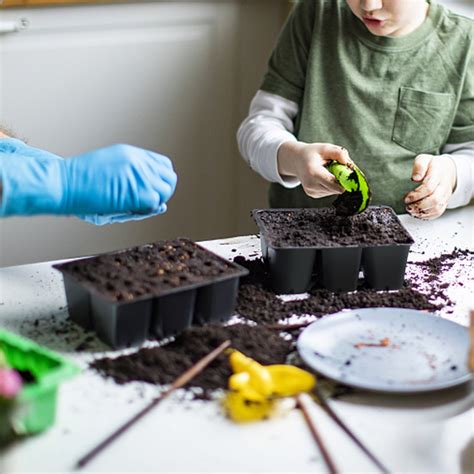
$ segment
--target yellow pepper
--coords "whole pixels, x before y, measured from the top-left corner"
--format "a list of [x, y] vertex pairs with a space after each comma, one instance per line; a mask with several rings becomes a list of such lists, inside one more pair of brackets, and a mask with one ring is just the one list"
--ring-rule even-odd
[[271, 377], [266, 367], [260, 364], [254, 360], [245, 356], [245, 355], [238, 351], [233, 351], [230, 355], [229, 360], [232, 368], [235, 373], [247, 372], [249, 375], [249, 384], [265, 396], [269, 396], [273, 390], [273, 385]]
[[225, 409], [229, 417], [236, 422], [246, 422], [262, 420], [271, 416], [276, 402], [275, 400], [270, 400], [263, 397], [259, 400], [252, 399], [256, 392], [250, 394], [250, 393], [231, 391], [224, 397], [223, 404]]
[[241, 373], [236, 373], [232, 375], [229, 377], [228, 386], [230, 390], [238, 391], [244, 389], [250, 385], [250, 374], [247, 372], [239, 372]]
[[311, 390], [317, 381], [313, 375], [297, 367], [288, 365], [276, 365], [264, 366], [237, 351], [232, 351], [229, 358], [230, 363], [234, 373], [229, 379], [228, 385], [231, 391], [227, 393], [223, 401], [223, 405], [231, 419], [237, 422], [244, 422], [261, 420], [272, 416], [276, 411], [279, 398], [289, 397]]
[[294, 396], [300, 393], [307, 392], [313, 389], [316, 383], [316, 379], [312, 374], [297, 367], [289, 365], [271, 365], [266, 367], [272, 380], [273, 387], [273, 391], [272, 395], [278, 397], [289, 397]]

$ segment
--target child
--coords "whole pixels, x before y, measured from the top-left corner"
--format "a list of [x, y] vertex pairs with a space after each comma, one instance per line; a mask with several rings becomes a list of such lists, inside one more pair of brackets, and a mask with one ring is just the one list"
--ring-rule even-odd
[[447, 209], [467, 205], [473, 196], [474, 122], [474, 21], [453, 13], [436, 3], [422, 0], [301, 0], [296, 6], [281, 34], [262, 85], [252, 102], [249, 115], [241, 125], [238, 134], [239, 148], [246, 161], [271, 184], [269, 196], [271, 207], [320, 207], [329, 205], [334, 199], [328, 196], [341, 193], [342, 189], [325, 167], [333, 159], [347, 165], [353, 159], [366, 175], [373, 194], [372, 203], [389, 205], [399, 213], [407, 212], [416, 217], [433, 220]]

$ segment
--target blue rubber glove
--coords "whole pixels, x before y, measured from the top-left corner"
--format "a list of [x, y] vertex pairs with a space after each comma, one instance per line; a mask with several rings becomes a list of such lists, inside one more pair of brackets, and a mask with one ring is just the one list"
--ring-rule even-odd
[[166, 203], [174, 192], [177, 179], [169, 159], [155, 153], [126, 145], [116, 145], [91, 152], [66, 160], [44, 151], [30, 147], [16, 139], [2, 139], [0, 143], [0, 178], [2, 182], [3, 194], [0, 209], [0, 216], [47, 214], [77, 215], [90, 223], [99, 224], [141, 219], [166, 212]]
[[101, 214], [77, 215], [76, 217], [89, 223], [94, 225], [101, 226], [107, 224], [122, 223], [132, 221], [138, 221], [150, 218], [158, 215], [163, 214], [167, 211], [167, 205], [164, 203], [160, 205], [158, 210], [154, 212], [145, 214], [124, 213], [118, 214], [107, 214], [109, 215]]

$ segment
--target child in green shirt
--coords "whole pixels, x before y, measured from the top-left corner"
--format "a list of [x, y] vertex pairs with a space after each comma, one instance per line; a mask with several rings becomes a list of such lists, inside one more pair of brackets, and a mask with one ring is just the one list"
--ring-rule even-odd
[[342, 190], [325, 166], [333, 159], [346, 164], [353, 159], [367, 176], [373, 195], [372, 203], [389, 205], [399, 213], [407, 211], [415, 217], [430, 219], [440, 216], [445, 210], [467, 204], [473, 196], [474, 132], [474, 21], [453, 13], [436, 3], [423, 0], [300, 0], [280, 35], [261, 88], [252, 102], [249, 114], [238, 131], [239, 149], [251, 167], [272, 183], [269, 196], [271, 207], [319, 207], [329, 205]]

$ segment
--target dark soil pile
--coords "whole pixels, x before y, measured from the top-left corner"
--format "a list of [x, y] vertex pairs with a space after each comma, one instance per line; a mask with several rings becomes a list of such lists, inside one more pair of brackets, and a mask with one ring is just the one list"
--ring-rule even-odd
[[[142, 349], [132, 354], [114, 359], [106, 358], [95, 360], [91, 366], [106, 376], [112, 377], [116, 382], [121, 384], [133, 381], [142, 381], [158, 384], [168, 384], [226, 339], [230, 339], [233, 347], [264, 364], [283, 363], [294, 349], [294, 342], [299, 334], [298, 330], [285, 332], [287, 340], [280, 331], [273, 329], [277, 323], [293, 315], [310, 315], [312, 319], [344, 309], [371, 307], [400, 307], [434, 311], [452, 303], [446, 293], [447, 285], [443, 280], [444, 273], [460, 261], [472, 264], [473, 252], [457, 249], [453, 252], [424, 262], [409, 263], [409, 277], [401, 291], [378, 291], [361, 288], [354, 292], [342, 292], [334, 293], [324, 290], [317, 290], [310, 293], [307, 299], [284, 302], [269, 289], [268, 273], [261, 259], [251, 261], [239, 256], [234, 260], [249, 270], [250, 274], [242, 279], [237, 306], [239, 315], [258, 324], [254, 326], [239, 324], [228, 326], [207, 326], [188, 329], [172, 342], [158, 348]], [[231, 373], [226, 356], [222, 355], [192, 382], [192, 386], [202, 389], [202, 395], [198, 398], [209, 399], [213, 391], [227, 386], [227, 379]]]
[[186, 239], [163, 241], [91, 258], [74, 261], [56, 267], [89, 287], [94, 289], [114, 301], [131, 300], [137, 297], [158, 296], [164, 291], [179, 287], [183, 287], [211, 280], [226, 275], [239, 273], [240, 268]]
[[[134, 381], [143, 381], [156, 384], [169, 384], [201, 358], [229, 338], [233, 348], [239, 350], [263, 364], [285, 363], [287, 355], [291, 350], [292, 343], [279, 336], [277, 331], [273, 331], [261, 326], [252, 326], [241, 324], [226, 327], [214, 325], [192, 328], [185, 331], [172, 342], [162, 347], [140, 350], [130, 355], [114, 358], [103, 358], [95, 361], [90, 365], [104, 375], [111, 377], [118, 383], [122, 384]], [[203, 398], [208, 398], [213, 390], [226, 388], [228, 378], [232, 372], [228, 362], [228, 356], [223, 354], [205, 370], [193, 380], [190, 386], [199, 387], [203, 390]]]
[[272, 293], [260, 286], [252, 285], [246, 285], [241, 288], [238, 301], [237, 312], [242, 316], [250, 320], [261, 323], [271, 324], [294, 315], [310, 315], [318, 317], [348, 309], [375, 307], [395, 307], [434, 311], [442, 308], [444, 305], [431, 303], [426, 295], [409, 287], [405, 287], [400, 290], [391, 292], [362, 289], [350, 293], [344, 292], [330, 292], [326, 290], [314, 290], [307, 299], [284, 302], [279, 299]]
[[378, 207], [370, 207], [363, 213], [349, 217], [338, 216], [335, 208], [283, 210], [261, 210], [256, 212], [257, 220], [261, 233], [270, 244], [275, 247], [335, 247], [355, 245], [360, 246], [395, 244], [411, 244], [413, 240], [390, 208]]
[[[352, 309], [370, 307], [396, 307], [435, 311], [442, 308], [443, 304], [438, 304], [431, 302], [437, 295], [437, 288], [432, 287], [436, 294], [427, 295], [414, 288], [411, 282], [406, 282], [402, 289], [394, 291], [379, 291], [360, 287], [356, 292], [332, 292], [325, 290], [313, 290], [307, 299], [284, 302], [274, 293], [269, 289], [269, 278], [263, 260], [248, 261], [238, 257], [239, 264], [246, 267], [251, 271], [250, 275], [242, 280], [236, 310], [238, 314], [245, 318], [261, 324], [274, 324], [293, 315], [310, 315], [318, 317], [340, 311], [348, 308]], [[261, 283], [256, 282], [256, 275], [260, 276]]]

